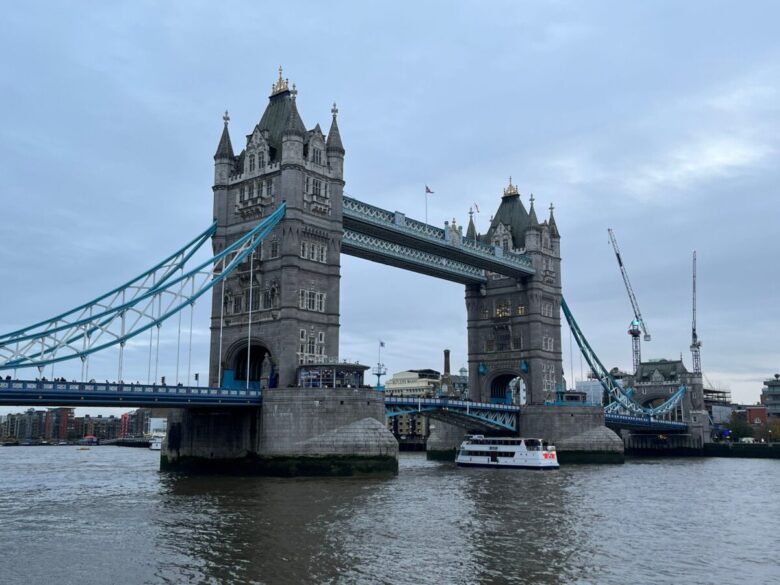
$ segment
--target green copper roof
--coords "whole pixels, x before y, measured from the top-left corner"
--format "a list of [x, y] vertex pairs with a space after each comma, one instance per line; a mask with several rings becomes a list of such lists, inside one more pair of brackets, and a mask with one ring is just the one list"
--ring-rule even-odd
[[500, 223], [508, 226], [512, 235], [514, 245], [521, 249], [525, 244], [525, 233], [528, 227], [532, 225], [529, 215], [520, 199], [519, 194], [512, 194], [503, 196], [499, 207], [494, 216], [487, 234], [483, 237], [483, 241], [490, 243], [497, 228]]
[[281, 152], [281, 143], [283, 134], [288, 125], [292, 108], [292, 101], [290, 91], [283, 91], [270, 97], [269, 102], [263, 115], [257, 126], [260, 130], [266, 130], [270, 133], [268, 138], [270, 146]]

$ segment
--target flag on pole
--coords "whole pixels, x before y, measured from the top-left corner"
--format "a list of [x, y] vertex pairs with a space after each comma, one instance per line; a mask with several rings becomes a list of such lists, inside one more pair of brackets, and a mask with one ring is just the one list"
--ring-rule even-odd
[[477, 213], [481, 212], [480, 211], [478, 206], [476, 202], [474, 202], [474, 207]]
[[428, 194], [432, 194], [434, 193], [426, 184], [425, 187], [425, 193]]
[[385, 342], [381, 340], [380, 341], [380, 347], [385, 347]]

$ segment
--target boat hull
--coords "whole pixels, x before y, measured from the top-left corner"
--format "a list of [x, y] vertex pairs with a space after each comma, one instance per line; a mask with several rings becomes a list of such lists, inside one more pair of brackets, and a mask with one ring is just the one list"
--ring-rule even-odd
[[475, 467], [482, 468], [505, 469], [526, 469], [543, 471], [546, 470], [555, 470], [559, 469], [559, 465], [553, 466], [545, 466], [521, 464], [507, 464], [485, 463], [472, 463], [456, 462], [457, 467]]

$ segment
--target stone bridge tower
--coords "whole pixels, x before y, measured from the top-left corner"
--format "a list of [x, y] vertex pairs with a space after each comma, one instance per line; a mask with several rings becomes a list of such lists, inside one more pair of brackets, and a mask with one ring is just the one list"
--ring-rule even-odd
[[339, 294], [344, 150], [336, 121], [337, 109], [333, 104], [331, 127], [326, 137], [318, 124], [308, 131], [297, 110], [295, 86], [290, 87], [280, 68], [279, 78], [273, 86], [266, 108], [260, 120], [246, 137], [246, 144], [238, 155], [234, 154], [228, 130], [228, 117], [226, 112], [224, 129], [215, 156], [214, 209], [217, 231], [213, 239], [214, 253], [218, 252], [257, 225], [259, 220], [273, 212], [283, 200], [288, 204], [285, 217], [264, 240], [262, 247], [221, 286], [213, 288], [209, 385], [268, 387], [286, 387], [296, 383], [296, 369], [299, 364], [329, 361], [338, 357], [339, 331]]
[[[498, 252], [524, 253], [532, 259], [535, 275], [519, 281], [489, 272], [487, 285], [470, 285], [466, 287], [470, 395], [472, 400], [500, 402], [510, 401], [519, 402], [523, 384], [528, 404], [541, 404], [556, 398], [556, 391], [563, 390], [560, 311], [561, 300], [560, 237], [553, 215], [551, 204], [549, 219], [539, 223], [531, 194], [527, 211], [518, 190], [510, 180], [488, 231], [484, 236], [478, 236], [471, 221], [466, 235], [497, 247]], [[509, 381], [519, 376], [523, 381], [515, 395], [508, 393]]]

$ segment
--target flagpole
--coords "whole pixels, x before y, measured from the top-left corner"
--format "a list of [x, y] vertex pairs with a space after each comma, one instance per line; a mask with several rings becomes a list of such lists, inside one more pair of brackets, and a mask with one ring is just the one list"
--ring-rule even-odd
[[428, 195], [427, 189], [426, 187], [425, 200], [425, 223], [428, 224], [428, 199], [427, 201]]

